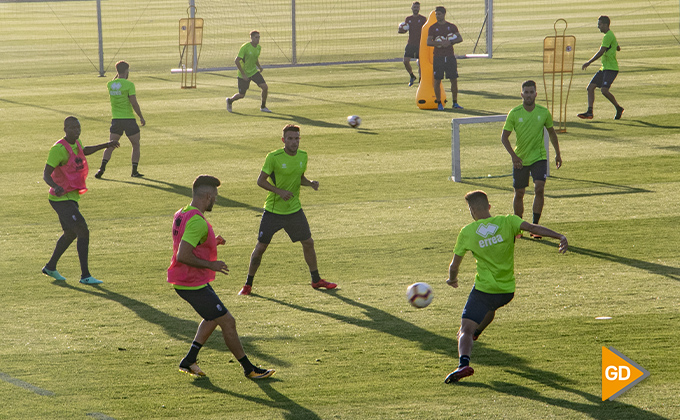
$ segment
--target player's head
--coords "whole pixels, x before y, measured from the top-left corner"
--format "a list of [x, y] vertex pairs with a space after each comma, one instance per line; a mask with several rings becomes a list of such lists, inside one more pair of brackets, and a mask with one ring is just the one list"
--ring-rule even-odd
[[443, 6], [437, 6], [435, 9], [435, 14], [438, 22], [440, 22], [444, 20], [446, 13], [446, 8]]
[[598, 18], [598, 28], [599, 30], [600, 28], [601, 32], [606, 32], [609, 30], [610, 22], [610, 18], [607, 16], [603, 15]]
[[115, 65], [116, 70], [119, 77], [125, 77], [127, 74], [130, 66], [129, 65], [126, 61], [120, 60], [122, 61], [118, 61]]
[[420, 2], [416, 1], [415, 0], [412, 4], [411, 9], [412, 10], [414, 14], [418, 14], [420, 10]]
[[536, 84], [534, 80], [528, 80], [524, 82], [523, 81], [522, 86], [521, 95], [523, 99], [523, 104], [526, 106], [530, 106], [534, 105], [537, 95]]
[[78, 119], [73, 116], [68, 116], [64, 121], [64, 131], [66, 135], [66, 138], [71, 139], [78, 139], [81, 132], [81, 127]]
[[206, 200], [207, 205], [206, 206], [205, 211], [211, 211], [215, 202], [217, 195], [217, 188], [222, 184], [218, 178], [208, 175], [199, 175], [194, 181], [192, 187], [192, 195], [194, 200]]
[[482, 214], [487, 214], [490, 208], [488, 198], [485, 192], [480, 190], [468, 192], [465, 196], [465, 200], [467, 201], [473, 219], [478, 220]]
[[283, 129], [283, 134], [282, 141], [284, 144], [284, 151], [290, 155], [296, 155], [299, 145], [300, 135], [300, 127], [296, 125], [291, 124], [287, 124]]
[[259, 31], [255, 30], [254, 30], [250, 32], [249, 35], [251, 39], [251, 43], [256, 46], [258, 44], [260, 39], [260, 35]]

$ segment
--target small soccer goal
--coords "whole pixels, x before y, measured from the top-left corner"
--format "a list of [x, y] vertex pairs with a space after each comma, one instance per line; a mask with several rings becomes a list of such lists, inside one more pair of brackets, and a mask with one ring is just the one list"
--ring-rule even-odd
[[[462, 182], [461, 167], [461, 159], [460, 126], [468, 124], [483, 124], [505, 122], [507, 115], [492, 115], [490, 116], [469, 117], [461, 118], [454, 118], [451, 123], [452, 125], [451, 148], [452, 152], [452, 173], [450, 179], [455, 182]], [[549, 136], [547, 131], [544, 127], [544, 146], [546, 150], [546, 154], [548, 161], [550, 160], [549, 151]], [[500, 139], [502, 132], [498, 131], [498, 147], [503, 149]], [[550, 165], [548, 165], [548, 177], [550, 174]], [[508, 165], [511, 167], [509, 155], [508, 157]], [[473, 144], [469, 147], [475, 147]]]

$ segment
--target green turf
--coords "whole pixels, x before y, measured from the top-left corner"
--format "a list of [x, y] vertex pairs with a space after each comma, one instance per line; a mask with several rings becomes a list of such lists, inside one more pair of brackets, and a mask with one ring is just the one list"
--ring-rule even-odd
[[[129, 178], [129, 143], [123, 139], [102, 181], [91, 177], [80, 207], [91, 230], [90, 264], [93, 275], [106, 281], [101, 287], [80, 285], [75, 243], [63, 256], [58, 268], [69, 281], [56, 283], [39, 273], [61, 232], [41, 174], [49, 148], [62, 134], [63, 118], [74, 114], [81, 120], [83, 141], [87, 146], [107, 141], [110, 112], [104, 80], [90, 74], [0, 78], [3, 151], [0, 155], [0, 269], [4, 286], [0, 295], [0, 380], [0, 399], [0, 419], [112, 418], [117, 419], [437, 419], [460, 418], [679, 419], [680, 369], [677, 361], [680, 321], [680, 232], [675, 225], [680, 214], [680, 148], [680, 88], [675, 27], [640, 27], [659, 2], [649, 2], [645, 16], [635, 20], [635, 1], [622, 1], [619, 16], [628, 30], [619, 31], [621, 73], [611, 90], [626, 109], [622, 121], [613, 121], [614, 108], [598, 93], [593, 121], [576, 120], [585, 105], [585, 87], [596, 68], [575, 72], [569, 104], [568, 133], [559, 135], [564, 166], [548, 180], [543, 224], [567, 235], [572, 249], [558, 256], [555, 240], [519, 240], [516, 249], [517, 295], [476, 343], [471, 358], [477, 373], [454, 387], [442, 382], [457, 363], [455, 333], [474, 273], [474, 258], [467, 254], [461, 268], [461, 289], [452, 289], [444, 283], [458, 230], [471, 220], [462, 195], [480, 187], [490, 194], [493, 215], [512, 212], [510, 160], [500, 143], [500, 124], [462, 128], [463, 183], [451, 183], [450, 124], [452, 117], [503, 114], [520, 102], [519, 85], [526, 78], [536, 78], [543, 98], [540, 42], [551, 30], [555, 16], [540, 15], [530, 33], [513, 30], [513, 20], [523, 15], [503, 2], [508, 20], [499, 21], [495, 59], [460, 61], [460, 113], [419, 111], [401, 63], [265, 70], [273, 114], [260, 113], [256, 87], [227, 114], [223, 98], [236, 92], [235, 73], [201, 73], [196, 90], [181, 90], [178, 74], [132, 72], [147, 125], [142, 130], [142, 179]], [[200, 172], [216, 175], [224, 182], [215, 209], [208, 216], [217, 233], [228, 239], [219, 256], [229, 264], [231, 276], [218, 275], [214, 287], [234, 316], [246, 351], [255, 363], [278, 369], [272, 381], [249, 382], [216, 332], [201, 352], [199, 361], [211, 378], [196, 380], [176, 372], [200, 319], [164, 280], [172, 249], [170, 232], [171, 214], [190, 201], [190, 183]], [[302, 125], [301, 148], [309, 152], [308, 178], [320, 181], [320, 191], [302, 190], [302, 203], [313, 230], [322, 277], [340, 284], [335, 292], [312, 291], [300, 247], [279, 232], [265, 256], [251, 297], [235, 296], [244, 281], [266, 193], [254, 184], [267, 152], [280, 147], [281, 127], [290, 122]], [[651, 376], [614, 401], [600, 401], [600, 347], [613, 346], [651, 372]], [[577, 39], [577, 64], [587, 60], [599, 47], [595, 21], [600, 9], [583, 1], [571, 20]], [[406, 286], [419, 280], [432, 284], [436, 298], [427, 309], [412, 309], [405, 301]], [[352, 113], [363, 117], [361, 129], [349, 129], [344, 118]], [[16, 380], [55, 394], [41, 395], [19, 385]], [[98, 167], [102, 152], [89, 157], [91, 173]]]

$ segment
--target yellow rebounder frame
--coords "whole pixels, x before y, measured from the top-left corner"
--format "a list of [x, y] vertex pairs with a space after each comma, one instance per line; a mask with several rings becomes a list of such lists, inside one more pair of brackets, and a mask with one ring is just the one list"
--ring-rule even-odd
[[[565, 35], [567, 27], [567, 22], [563, 19], [557, 19], [554, 24], [555, 36], [549, 36], [544, 39], [543, 68], [543, 78], [549, 110], [553, 116], [555, 128], [556, 132], [565, 133], [567, 130], [566, 126], [567, 116], [567, 103], [573, 76], [573, 70], [575, 54], [575, 37]], [[558, 31], [557, 26], [560, 21], [565, 25], [562, 34], [558, 36]], [[555, 113], [556, 103], [557, 103], [558, 113]], [[568, 82], [566, 79], [566, 74], [569, 74]], [[548, 81], [546, 81], [546, 75], [548, 75]], [[550, 93], [548, 90], [550, 85]]]
[[[182, 89], [189, 88], [196, 88], [196, 79], [199, 59], [202, 45], [203, 27], [203, 18], [188, 17], [179, 20], [179, 36], [180, 64], [182, 77], [181, 86]], [[192, 10], [195, 17], [195, 6], [190, 6], [187, 10], [187, 15], [189, 15]]]

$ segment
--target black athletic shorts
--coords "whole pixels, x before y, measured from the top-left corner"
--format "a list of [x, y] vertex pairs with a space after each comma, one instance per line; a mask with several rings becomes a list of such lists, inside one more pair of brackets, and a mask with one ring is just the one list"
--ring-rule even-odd
[[404, 58], [411, 58], [418, 59], [419, 57], [419, 45], [407, 44], [405, 48]]
[[591, 80], [590, 84], [595, 84], [599, 88], [606, 87], [604, 88], [609, 88], [614, 81], [618, 74], [618, 71], [610, 70], [599, 70], [594, 76]]
[[458, 78], [457, 65], [457, 61], [455, 56], [434, 56], [433, 60], [434, 80], [453, 79]]
[[516, 189], [526, 188], [529, 184], [529, 174], [533, 178], [534, 182], [539, 181], [547, 181], [547, 160], [540, 160], [529, 166], [523, 166], [522, 169], [517, 169], [513, 167], [513, 187]]
[[78, 225], [84, 224], [84, 226], [87, 230], [87, 225], [84, 218], [80, 212], [78, 202], [72, 200], [58, 201], [49, 200], [50, 204], [57, 214], [63, 230], [66, 231], [74, 231], [79, 227], [83, 227]]
[[277, 214], [265, 210], [262, 217], [258, 237], [258, 241], [262, 243], [269, 244], [274, 234], [283, 228], [290, 238], [292, 242], [302, 241], [311, 238], [311, 231], [306, 217], [302, 209], [294, 213], [285, 215]]
[[199, 315], [204, 319], [210, 321], [214, 320], [228, 313], [228, 311], [214, 291], [210, 284], [208, 284], [204, 287], [196, 290], [191, 290], [175, 289], [178, 295], [190, 304]]
[[469, 319], [480, 325], [488, 312], [497, 310], [499, 308], [509, 303], [514, 298], [514, 293], [495, 294], [491, 294], [479, 291], [473, 287], [472, 291], [470, 293], [466, 304], [462, 313], [462, 318]]
[[110, 129], [110, 133], [115, 134], [122, 136], [124, 132], [127, 137], [134, 135], [140, 132], [140, 129], [136, 121], [133, 117], [132, 119], [112, 119]]
[[251, 80], [259, 86], [265, 83], [265, 81], [261, 73], [257, 72], [247, 80], [238, 77], [238, 89], [240, 94], [244, 95], [249, 88]]

